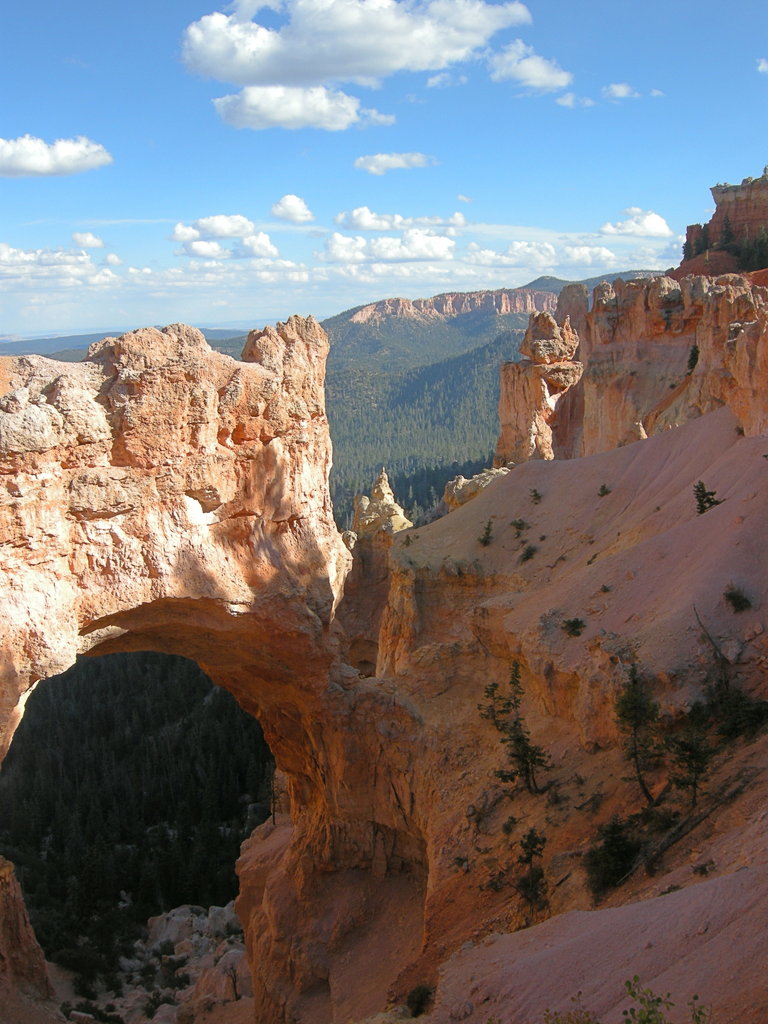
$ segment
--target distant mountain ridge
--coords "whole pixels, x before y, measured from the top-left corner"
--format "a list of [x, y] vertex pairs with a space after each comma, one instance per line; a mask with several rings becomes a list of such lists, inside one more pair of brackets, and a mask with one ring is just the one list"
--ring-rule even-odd
[[595, 277], [574, 281], [548, 276], [542, 276], [529, 283], [518, 290], [530, 290], [551, 292], [557, 295], [567, 285], [576, 283], [584, 285], [589, 290], [593, 289], [596, 285], [604, 281], [611, 283], [619, 279], [626, 280], [632, 280], [650, 278], [664, 275], [664, 271], [656, 270], [641, 269], [639, 270], [628, 270], [603, 274]]
[[[612, 282], [618, 278], [629, 279], [656, 276], [662, 272], [651, 270], [626, 270], [574, 282], [545, 275], [522, 287], [466, 292], [447, 292], [421, 299], [389, 298], [350, 308], [323, 320], [322, 324], [330, 336], [341, 334], [340, 325], [347, 322], [361, 324], [389, 317], [414, 318], [449, 318], [474, 313], [483, 313], [504, 316], [515, 314], [527, 315], [535, 311], [554, 310], [554, 298], [566, 284], [581, 283], [590, 289], [602, 281]], [[57, 357], [63, 352], [69, 361], [77, 361], [75, 350], [83, 350], [106, 337], [119, 336], [126, 331], [116, 328], [98, 332], [44, 336], [30, 339], [0, 340], [0, 356], [35, 354]], [[238, 357], [240, 352], [235, 350], [248, 333], [226, 328], [200, 328], [212, 347]], [[523, 321], [514, 324], [508, 323], [503, 327], [526, 326]]]
[[426, 299], [416, 299], [394, 298], [381, 300], [355, 309], [349, 318], [353, 323], [366, 323], [378, 318], [387, 316], [406, 317], [449, 317], [481, 311], [501, 315], [516, 313], [530, 313], [538, 311], [553, 311], [556, 305], [551, 291], [538, 291], [526, 288], [511, 288], [470, 292], [454, 292], [442, 293]]

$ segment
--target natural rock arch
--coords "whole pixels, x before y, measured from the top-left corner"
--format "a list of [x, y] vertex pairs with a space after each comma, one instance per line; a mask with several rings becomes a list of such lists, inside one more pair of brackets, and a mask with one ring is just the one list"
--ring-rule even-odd
[[[36, 356], [0, 360], [0, 473], [0, 556], [4, 578], [0, 609], [0, 754], [5, 752], [35, 682], [65, 670], [79, 655], [150, 649], [190, 657], [257, 716], [289, 786], [293, 825], [243, 860], [241, 909], [256, 975], [259, 1010], [270, 1017], [307, 1013], [328, 1020], [339, 1005], [352, 1012], [378, 1009], [397, 974], [419, 951], [426, 857], [421, 835], [391, 794], [398, 760], [376, 774], [367, 733], [382, 695], [357, 689], [358, 675], [341, 661], [341, 639], [333, 615], [351, 559], [333, 523], [327, 483], [331, 456], [323, 393], [327, 338], [315, 320], [297, 318], [249, 336], [241, 362], [211, 351], [200, 332], [183, 325], [138, 331], [93, 345], [85, 362], [67, 365]], [[378, 946], [389, 962], [389, 973], [356, 1004], [346, 977], [334, 977], [332, 959], [364, 919], [378, 931]], [[395, 919], [389, 933], [380, 919], [395, 887], [410, 907], [407, 929]], [[390, 727], [410, 728], [408, 714], [393, 706], [389, 710]], [[343, 872], [337, 883], [322, 885], [331, 872]]]

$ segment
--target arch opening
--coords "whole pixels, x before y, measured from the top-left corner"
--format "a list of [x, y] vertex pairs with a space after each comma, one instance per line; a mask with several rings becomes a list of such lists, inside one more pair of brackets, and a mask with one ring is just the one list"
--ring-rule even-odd
[[234, 868], [242, 841], [270, 815], [274, 761], [258, 722], [188, 659], [150, 651], [82, 659], [66, 673], [42, 681], [31, 695], [0, 775], [0, 854], [14, 862], [35, 932], [48, 960], [72, 973], [70, 1004], [112, 1005], [116, 1021], [126, 1000], [194, 1002], [206, 957], [221, 964], [217, 983], [209, 976], [202, 988], [215, 989], [222, 1001], [250, 995], [250, 980], [242, 933], [232, 905], [239, 890]]

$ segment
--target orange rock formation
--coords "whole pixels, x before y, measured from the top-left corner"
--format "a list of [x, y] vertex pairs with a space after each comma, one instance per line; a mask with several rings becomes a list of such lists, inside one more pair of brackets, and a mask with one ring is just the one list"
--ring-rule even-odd
[[526, 461], [531, 458], [553, 459], [553, 425], [556, 419], [558, 405], [567, 391], [580, 381], [584, 366], [573, 358], [580, 341], [567, 316], [560, 327], [551, 314], [544, 312], [532, 315], [520, 351], [522, 361], [504, 363], [501, 372], [500, 424], [501, 430], [494, 461], [495, 467]]
[[[619, 747], [613, 700], [632, 663], [640, 665], [670, 727], [723, 671], [745, 692], [765, 696], [767, 582], [765, 432], [766, 291], [739, 278], [663, 280], [601, 287], [589, 312], [583, 290], [564, 293], [556, 322], [536, 320], [528, 342], [533, 367], [572, 365], [577, 330], [585, 375], [558, 403], [554, 439], [585, 458], [527, 460], [433, 525], [392, 534], [388, 576], [371, 599], [370, 615], [381, 615], [373, 669], [353, 668], [340, 622], [354, 621], [366, 574], [338, 601], [351, 558], [332, 525], [326, 485], [330, 452], [321, 392], [326, 342], [315, 321], [298, 319], [249, 337], [245, 363], [214, 354], [190, 327], [143, 331], [102, 343], [77, 367], [34, 357], [4, 362], [0, 445], [3, 473], [2, 720], [9, 738], [31, 684], [71, 663], [76, 653], [148, 648], [190, 655], [258, 717], [288, 782], [291, 816], [262, 826], [242, 848], [238, 912], [246, 930], [257, 1020], [316, 1024], [364, 1019], [417, 986], [438, 984], [432, 1020], [481, 1023], [510, 1004], [521, 1019], [539, 1020], [554, 996], [584, 988], [583, 974], [606, 979], [604, 988], [589, 987], [601, 1010], [612, 1006], [607, 988], [642, 960], [643, 980], [664, 990], [671, 960], [677, 999], [683, 1003], [696, 991], [714, 1003], [719, 1024], [763, 1020], [768, 1001], [754, 968], [768, 948], [768, 925], [748, 904], [764, 891], [768, 854], [764, 825], [764, 738], [716, 762], [703, 822], [658, 861], [656, 877], [639, 874], [594, 913], [580, 861], [601, 823], [639, 807]], [[513, 791], [495, 773], [506, 764], [498, 732], [478, 711], [488, 682], [506, 683], [514, 661], [520, 666], [526, 727], [552, 760], [547, 795]], [[547, 833], [543, 864], [549, 887], [549, 910], [532, 912], [514, 890], [520, 834], [533, 824]], [[717, 932], [716, 962], [703, 978], [683, 956]], [[699, 516], [691, 489], [701, 479], [721, 503]], [[728, 900], [749, 917], [749, 934], [734, 942]], [[730, 586], [749, 595], [750, 608], [737, 616], [723, 596]], [[622, 444], [638, 422], [649, 436], [638, 444]], [[682, 887], [671, 904], [654, 902], [669, 884]], [[700, 361], [687, 377], [688, 357], [695, 341]], [[561, 982], [553, 983], [553, 962], [568, 965]]]
[[[761, 229], [768, 229], [768, 166], [759, 178], [745, 178], [740, 185], [718, 184], [710, 188], [716, 209], [706, 227], [710, 247], [714, 248], [731, 240], [742, 242], [755, 238]], [[701, 238], [704, 226], [698, 224], [688, 226], [685, 238], [693, 250]]]

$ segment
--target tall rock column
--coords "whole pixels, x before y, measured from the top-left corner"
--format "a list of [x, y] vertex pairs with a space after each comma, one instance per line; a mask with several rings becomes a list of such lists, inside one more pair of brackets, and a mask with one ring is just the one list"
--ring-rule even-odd
[[582, 364], [573, 358], [579, 345], [579, 338], [567, 317], [561, 327], [549, 312], [532, 314], [520, 351], [525, 358], [518, 362], [507, 362], [501, 368], [501, 392], [499, 410], [501, 429], [494, 460], [494, 466], [523, 462], [533, 458], [554, 459], [553, 428], [559, 403], [566, 392], [580, 380], [583, 370]]

